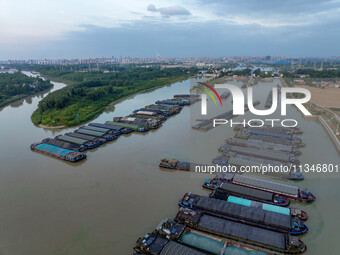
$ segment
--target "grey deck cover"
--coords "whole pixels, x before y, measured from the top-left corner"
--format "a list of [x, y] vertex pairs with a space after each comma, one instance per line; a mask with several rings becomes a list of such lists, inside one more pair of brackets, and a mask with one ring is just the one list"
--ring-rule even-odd
[[68, 142], [76, 144], [82, 145], [88, 142], [88, 140], [81, 139], [77, 138], [64, 135], [60, 136], [57, 139], [59, 140]]
[[61, 141], [62, 140], [47, 139], [45, 143], [59, 147], [71, 150], [76, 149], [80, 147], [78, 144], [75, 144], [67, 142]]
[[228, 235], [239, 238], [260, 243], [282, 249], [285, 249], [285, 234], [271, 231], [269, 230], [251, 226], [236, 222], [230, 221], [207, 215], [203, 215], [200, 220], [198, 226], [201, 228], [222, 234]]
[[230, 149], [231, 151], [236, 152], [242, 154], [255, 156], [263, 158], [270, 158], [275, 160], [286, 161], [290, 162], [290, 156], [286, 153], [272, 150], [268, 149], [259, 149], [243, 147], [235, 146], [231, 145], [227, 145], [226, 148]]
[[220, 189], [231, 192], [259, 199], [267, 201], [273, 201], [273, 194], [269, 192], [258, 190], [253, 189], [251, 188], [240, 186], [230, 183], [222, 183], [222, 186], [221, 184]]
[[195, 195], [191, 197], [195, 197], [196, 207], [208, 211], [213, 212], [232, 217], [246, 220], [251, 222], [258, 223], [287, 230], [292, 229], [291, 222], [291, 215], [285, 215], [275, 212], [264, 210], [258, 207], [250, 207], [213, 198]]
[[275, 191], [275, 192], [297, 196], [299, 191], [298, 187], [271, 181], [267, 180], [259, 179], [242, 175], [239, 175], [235, 174], [233, 180], [234, 182], [246, 184], [257, 187], [259, 187]]
[[233, 142], [239, 144], [243, 144], [248, 146], [252, 146], [260, 148], [275, 149], [279, 149], [285, 151], [290, 152], [293, 150], [293, 146], [287, 145], [276, 144], [274, 143], [266, 142], [259, 140], [247, 140], [236, 138], [231, 138], [231, 142]]
[[113, 130], [119, 131], [120, 130], [124, 128], [121, 127], [112, 125], [108, 125], [99, 123], [90, 123], [89, 126], [99, 127], [108, 129]]
[[154, 254], [160, 254], [160, 253], [165, 245], [166, 245], [168, 241], [166, 241], [168, 240], [161, 237], [157, 236], [148, 248], [151, 253]]
[[99, 138], [83, 134], [77, 133], [69, 133], [68, 136], [73, 137], [74, 137], [86, 140], [91, 141], [98, 139]]
[[249, 135], [251, 136], [247, 139], [254, 140], [259, 140], [261, 141], [275, 143], [287, 145], [291, 145], [291, 140], [289, 140], [285, 138], [274, 137], [270, 136], [256, 135]]
[[101, 137], [105, 135], [104, 133], [94, 131], [85, 129], [79, 129], [74, 132], [79, 133], [92, 136]]
[[207, 253], [200, 252], [188, 247], [178, 243], [171, 241], [163, 248], [163, 249], [160, 254], [161, 255], [206, 255]]
[[100, 127], [88, 126], [82, 126], [81, 128], [85, 129], [99, 132], [104, 133], [106, 133], [111, 130], [109, 129]]

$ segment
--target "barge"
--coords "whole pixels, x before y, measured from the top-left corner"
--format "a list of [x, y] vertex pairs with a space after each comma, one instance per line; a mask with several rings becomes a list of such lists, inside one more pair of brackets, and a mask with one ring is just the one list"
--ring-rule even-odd
[[158, 104], [173, 105], [185, 106], [191, 104], [187, 101], [177, 100], [173, 100], [170, 99], [166, 100], [159, 100], [154, 103]]
[[[273, 176], [278, 178], [282, 178], [290, 180], [301, 180], [304, 178], [303, 174], [299, 171], [299, 167], [292, 164], [288, 164], [276, 161], [246, 156], [244, 155], [234, 153], [228, 155], [231, 157], [223, 156], [219, 156], [215, 158], [212, 162], [219, 165], [226, 166], [234, 166], [240, 172], [246, 172], [251, 170], [251, 174], [261, 174]], [[271, 171], [268, 170], [266, 172], [265, 169], [269, 169], [272, 168], [275, 169]], [[277, 171], [274, 171], [276, 169], [277, 167]]]
[[60, 159], [70, 162], [76, 162], [86, 158], [86, 154], [75, 151], [69, 150], [46, 143], [42, 143], [38, 144], [32, 144], [30, 147], [31, 150]]
[[158, 128], [161, 124], [163, 122], [158, 119], [154, 118], [140, 118], [128, 116], [129, 117], [116, 117], [112, 120], [118, 122], [136, 125], [141, 126], [145, 128], [153, 129]]
[[160, 222], [155, 231], [159, 235], [169, 240], [172, 240], [196, 249], [216, 255], [225, 255], [237, 253], [238, 254], [266, 255], [271, 254], [266, 252], [261, 251], [257, 248], [241, 244], [231, 240], [202, 232], [197, 230], [191, 229], [182, 224], [169, 219], [165, 219]]
[[105, 139], [96, 137], [83, 134], [79, 133], [75, 133], [69, 132], [71, 133], [66, 133], [65, 135], [72, 137], [83, 139], [89, 141], [95, 142], [99, 144], [100, 145], [105, 143], [108, 141]]
[[167, 117], [163, 115], [163, 112], [158, 112], [146, 110], [140, 110], [142, 111], [137, 111], [128, 116], [131, 117], [133, 117], [145, 119], [154, 119], [159, 121], [163, 121], [167, 119]]
[[247, 134], [241, 133], [237, 133], [235, 136], [235, 138], [239, 138], [243, 139], [260, 141], [265, 142], [270, 142], [270, 143], [286, 145], [291, 146], [303, 147], [304, 145], [300, 139], [296, 139], [292, 140], [283, 138], [269, 136], [259, 135], [252, 135], [248, 133]]
[[301, 151], [297, 149], [297, 147], [290, 145], [277, 144], [268, 142], [266, 142], [259, 140], [253, 140], [249, 139], [247, 140], [235, 138], [230, 138], [226, 140], [226, 144], [232, 145], [249, 148], [261, 149], [265, 149], [274, 151], [278, 151], [296, 155], [302, 155]]
[[132, 130], [128, 129], [126, 130], [122, 127], [112, 125], [108, 125], [99, 123], [90, 123], [89, 126], [100, 127], [108, 129], [110, 129], [114, 132], [116, 133], [113, 133], [117, 136], [121, 135], [119, 134], [124, 134], [132, 132]]
[[92, 149], [97, 147], [100, 145], [97, 142], [86, 140], [74, 137], [72, 137], [64, 135], [59, 135], [54, 138], [57, 140], [58, 140], [62, 141], [76, 144], [81, 145], [82, 145], [88, 149]]
[[83, 129], [99, 132], [103, 133], [107, 135], [118, 136], [122, 133], [121, 132], [116, 130], [107, 128], [91, 126], [92, 125], [87, 125], [89, 126], [83, 126], [79, 128]]
[[[267, 159], [275, 161], [279, 161], [285, 163], [299, 164], [300, 162], [296, 157], [294, 154], [291, 154], [283, 152], [275, 151], [268, 149], [264, 149], [260, 148], [260, 149], [246, 147], [234, 146], [236, 145], [223, 144], [219, 149], [219, 151], [227, 154], [230, 152], [232, 152], [240, 154], [249, 156], [253, 156], [259, 158]], [[282, 163], [277, 163], [280, 164]]]
[[259, 202], [280, 206], [288, 206], [290, 202], [288, 198], [271, 192], [259, 190], [233, 184], [232, 183], [224, 182], [217, 178], [211, 179], [207, 178], [202, 186], [213, 191], [210, 196], [214, 198], [225, 200], [231, 195], [242, 198], [253, 200]]
[[205, 131], [207, 131], [213, 128], [213, 119], [224, 119], [229, 120], [236, 116], [234, 114], [233, 116], [233, 111], [231, 109], [230, 111], [223, 113], [210, 119], [204, 120], [200, 123], [197, 124], [192, 127], [194, 129], [199, 129]]
[[260, 179], [244, 175], [234, 174], [227, 173], [219, 177], [220, 180], [237, 185], [251, 188], [255, 190], [259, 190], [271, 192], [275, 194], [281, 195], [286, 197], [292, 199], [302, 202], [311, 202], [316, 199], [314, 195], [307, 189], [301, 189], [295, 186], [290, 185], [272, 181], [270, 180]]
[[155, 255], [208, 255], [208, 254], [186, 246], [182, 244], [172, 241], [170, 241], [154, 233], [149, 233], [143, 237], [138, 239], [134, 248], [134, 249], [138, 254]]
[[278, 232], [287, 233], [294, 235], [302, 234], [308, 231], [307, 227], [300, 219], [292, 217], [290, 215], [279, 213], [273, 210], [267, 210], [262, 207], [253, 207], [244, 205], [240, 203], [234, 203], [223, 200], [197, 195], [190, 193], [186, 193], [179, 203], [179, 206], [202, 212], [202, 213], [210, 215], [245, 224]]
[[77, 151], [81, 152], [86, 150], [87, 149], [86, 146], [81, 145], [72, 143], [66, 142], [60, 140], [50, 139], [52, 138], [47, 138], [43, 140], [42, 143], [45, 143], [59, 147], [70, 150]]
[[107, 141], [111, 141], [117, 138], [117, 137], [113, 135], [107, 134], [100, 132], [87, 129], [81, 128], [78, 129], [73, 132], [82, 134], [99, 138], [105, 139]]
[[242, 205], [250, 207], [262, 208], [264, 210], [272, 211], [283, 214], [305, 221], [308, 219], [308, 214], [304, 211], [301, 210], [297, 208], [288, 208], [268, 203], [255, 201], [255, 199], [246, 199], [238, 196], [234, 196], [229, 193], [217, 190], [211, 192], [209, 196], [212, 198], [214, 198], [227, 201], [231, 203], [241, 204]]
[[141, 132], [145, 132], [149, 130], [149, 128], [143, 126], [130, 124], [126, 123], [119, 122], [115, 121], [108, 121], [104, 123], [108, 125], [119, 126], [125, 128], [132, 129], [130, 130]]
[[273, 95], [273, 91], [271, 89], [267, 97], [265, 105], [265, 108], [271, 108], [272, 104]]
[[159, 167], [171, 169], [181, 170], [185, 171], [189, 171], [191, 170], [189, 162], [185, 162], [179, 161], [175, 159], [163, 158], [165, 159], [161, 159], [161, 161], [159, 165]]
[[247, 135], [256, 135], [269, 136], [291, 140], [296, 140], [302, 142], [300, 138], [297, 136], [293, 134], [286, 134], [273, 132], [272, 133], [271, 128], [265, 128], [261, 127], [263, 128], [248, 128], [244, 130], [241, 130], [239, 133]]
[[201, 213], [201, 212], [192, 210], [187, 208], [181, 208], [176, 216], [175, 220], [180, 223], [185, 224], [189, 227], [201, 231], [231, 239], [244, 243], [260, 247], [271, 250], [289, 254], [295, 254], [302, 253], [307, 249], [304, 243], [296, 237], [285, 233], [275, 232], [270, 230], [248, 225], [238, 222], [232, 221], [217, 217]]

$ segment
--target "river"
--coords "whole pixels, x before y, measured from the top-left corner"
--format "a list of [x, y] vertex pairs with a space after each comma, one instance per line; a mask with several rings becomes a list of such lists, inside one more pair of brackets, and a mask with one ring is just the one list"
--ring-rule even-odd
[[[233, 135], [232, 129], [224, 127], [219, 127], [205, 133], [191, 129], [193, 111], [199, 107], [199, 102], [191, 107], [185, 107], [180, 114], [170, 118], [159, 129], [143, 134], [132, 133], [87, 153], [88, 159], [76, 164], [71, 164], [33, 152], [29, 148], [30, 144], [75, 129], [49, 130], [35, 127], [30, 120], [30, 116], [46, 93], [11, 104], [0, 110], [0, 140], [2, 145], [0, 152], [0, 254], [24, 255], [111, 254], [130, 254], [137, 238], [153, 230], [161, 219], [175, 217], [177, 210], [177, 202], [185, 192], [192, 192], [208, 195], [207, 191], [201, 188], [202, 182], [208, 175], [164, 170], [158, 168], [160, 158], [168, 156], [203, 163], [207, 163], [218, 154], [217, 149], [224, 139]], [[301, 238], [308, 246], [308, 254], [333, 254], [338, 247], [337, 240], [340, 223], [337, 217], [340, 209], [340, 195], [337, 175], [317, 177], [312, 174], [305, 174], [306, 179], [296, 184], [302, 187], [307, 187], [317, 196], [317, 200], [311, 205], [292, 204], [307, 211], [310, 217], [306, 224], [310, 228], [309, 233]], [[288, 115], [299, 120], [299, 127], [305, 131], [302, 137], [307, 146], [303, 150], [302, 161], [312, 163], [339, 163], [339, 156], [325, 131], [319, 123], [310, 119], [304, 119], [295, 108], [289, 107]], [[158, 99], [165, 99], [181, 93], [188, 93], [192, 80], [187, 80], [134, 96], [116, 104], [114, 111], [102, 113], [95, 121], [100, 123], [115, 117], [129, 115], [133, 110], [152, 103]], [[259, 83], [262, 89], [256, 96], [263, 102], [273, 84]], [[54, 82], [54, 90], [62, 88], [65, 84]], [[230, 106], [230, 97], [225, 104]]]

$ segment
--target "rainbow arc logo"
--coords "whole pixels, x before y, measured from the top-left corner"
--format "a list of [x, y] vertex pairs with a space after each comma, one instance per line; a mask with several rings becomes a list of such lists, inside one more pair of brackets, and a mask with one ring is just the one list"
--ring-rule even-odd
[[[200, 84], [211, 90], [217, 97], [221, 105], [222, 107], [223, 105], [221, 99], [219, 95], [215, 89], [211, 86], [205, 83], [199, 82], [198, 83]], [[217, 104], [217, 103], [214, 97], [210, 91], [204, 88], [200, 88], [209, 95], [213, 100], [215, 104], [216, 106]]]

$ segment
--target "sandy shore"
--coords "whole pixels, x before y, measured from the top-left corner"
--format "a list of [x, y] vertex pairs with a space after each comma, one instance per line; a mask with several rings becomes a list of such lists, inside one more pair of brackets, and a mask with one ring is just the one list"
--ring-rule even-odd
[[38, 126], [45, 129], [62, 129], [67, 127], [63, 125], [61, 126], [50, 126], [39, 124]]
[[340, 89], [338, 88], [325, 88], [323, 89], [314, 87], [306, 86], [295, 86], [297, 87], [301, 87], [307, 89], [311, 92], [311, 101], [315, 103], [325, 107], [329, 107], [340, 108]]

